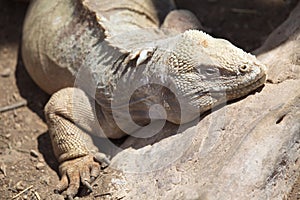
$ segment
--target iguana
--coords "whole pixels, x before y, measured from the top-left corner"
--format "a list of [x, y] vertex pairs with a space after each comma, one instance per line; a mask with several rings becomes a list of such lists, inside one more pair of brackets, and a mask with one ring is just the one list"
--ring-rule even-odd
[[43, 90], [52, 95], [45, 108], [45, 113], [54, 152], [60, 164], [59, 169], [62, 179], [56, 189], [71, 198], [77, 194], [80, 183], [91, 189], [90, 183], [100, 174], [99, 161], [110, 163], [93, 143], [90, 133], [102, 137], [119, 138], [132, 133], [143, 126], [148, 126], [153, 120], [164, 118], [171, 123], [180, 124], [191, 121], [204, 112], [224, 102], [244, 96], [264, 84], [265, 78], [265, 67], [253, 56], [236, 47], [224, 39], [217, 39], [199, 30], [200, 24], [193, 14], [185, 10], [176, 10], [172, 0], [71, 0], [36, 0], [31, 2], [23, 28], [22, 57], [26, 68], [32, 78]]

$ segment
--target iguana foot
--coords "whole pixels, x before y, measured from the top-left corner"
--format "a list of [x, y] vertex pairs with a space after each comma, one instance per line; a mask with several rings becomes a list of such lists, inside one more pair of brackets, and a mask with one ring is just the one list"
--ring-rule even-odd
[[59, 166], [59, 170], [61, 175], [61, 179], [55, 191], [57, 193], [63, 192], [61, 193], [68, 199], [72, 199], [78, 192], [80, 185], [80, 183], [84, 186], [90, 191], [92, 191], [91, 183], [99, 176], [100, 172], [100, 167], [101, 167], [100, 163], [104, 163], [107, 165], [109, 164], [109, 160], [103, 153], [98, 153], [94, 155], [89, 154], [85, 156], [65, 161]]

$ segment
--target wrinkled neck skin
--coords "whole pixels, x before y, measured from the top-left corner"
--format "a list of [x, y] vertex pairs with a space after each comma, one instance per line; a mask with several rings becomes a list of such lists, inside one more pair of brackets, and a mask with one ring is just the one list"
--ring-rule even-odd
[[[167, 44], [175, 44], [176, 37], [164, 41], [165, 43], [159, 42], [164, 48], [158, 46], [150, 57], [143, 63], [136, 67], [137, 58], [127, 63], [127, 55], [118, 52], [113, 48], [108, 45], [102, 45], [98, 47], [96, 55], [90, 55], [95, 59], [86, 59], [86, 67], [89, 71], [91, 77], [84, 80], [92, 80], [92, 84], [96, 85], [96, 93], [89, 95], [94, 95], [100, 110], [98, 113], [99, 122], [104, 132], [123, 132], [116, 125], [116, 120], [121, 122], [123, 126], [129, 127], [129, 132], [133, 132], [137, 130], [137, 126], [130, 126], [130, 119], [140, 126], [144, 126], [148, 124], [153, 120], [164, 119], [173, 123], [178, 124], [188, 122], [199, 116], [199, 111], [192, 107], [179, 95], [173, 79], [170, 75], [167, 63], [168, 56], [170, 55], [170, 51], [166, 50]], [[113, 66], [104, 63], [112, 62], [109, 60], [115, 60]], [[181, 109], [184, 109], [186, 114], [182, 115]], [[100, 52], [109, 52], [104, 55]], [[90, 82], [84, 85], [91, 85]], [[148, 114], [151, 109], [151, 115]], [[192, 110], [192, 114], [188, 112]]]
[[[160, 103], [164, 109], [166, 113], [166, 120], [175, 124], [181, 124], [189, 122], [200, 116], [200, 112], [203, 112], [202, 108], [197, 107], [191, 104], [189, 99], [183, 92], [180, 88], [178, 84], [178, 79], [176, 83], [176, 75], [169, 69], [174, 66], [169, 66], [169, 60], [177, 44], [178, 39], [182, 35], [178, 35], [167, 39], [163, 42], [160, 42], [160, 44], [154, 53], [150, 61], [148, 62], [146, 72], [147, 70], [152, 82], [156, 82], [162, 86], [161, 89]], [[204, 110], [208, 110], [208, 108], [203, 108]]]
[[[176, 75], [171, 72], [168, 61], [178, 42], [178, 38], [182, 36], [180, 34], [175, 36], [167, 38], [159, 41], [152, 55], [146, 62], [139, 66], [135, 67], [129, 72], [121, 78], [121, 81], [128, 82], [123, 85], [130, 85], [131, 88], [136, 89], [131, 98], [136, 101], [130, 101], [131, 110], [137, 110], [131, 117], [137, 121], [146, 118], [146, 122], [150, 122], [149, 115], [150, 110], [155, 113], [150, 114], [152, 120], [161, 119], [166, 120], [175, 124], [181, 124], [189, 122], [193, 120], [200, 115], [201, 110], [190, 103], [190, 99], [186, 98], [175, 81]], [[128, 74], [132, 74], [134, 78], [128, 78]], [[156, 107], [158, 103], [161, 107]], [[140, 112], [141, 109], [144, 112]], [[134, 105], [135, 103], [139, 105]], [[142, 113], [142, 115], [138, 114]]]

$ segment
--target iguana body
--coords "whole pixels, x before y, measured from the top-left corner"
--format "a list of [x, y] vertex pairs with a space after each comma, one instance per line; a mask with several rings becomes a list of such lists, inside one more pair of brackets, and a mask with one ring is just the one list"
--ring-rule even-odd
[[[80, 182], [89, 187], [89, 183], [99, 174], [99, 164], [93, 160], [95, 156], [98, 160], [105, 159], [98, 151], [88, 133], [92, 133], [101, 137], [118, 138], [136, 131], [142, 126], [146, 126], [151, 123], [151, 119], [160, 119], [166, 116], [166, 120], [178, 124], [188, 122], [194, 119], [202, 113], [226, 101], [244, 96], [263, 84], [265, 79], [264, 66], [258, 62], [254, 56], [246, 53], [224, 40], [214, 38], [200, 31], [185, 31], [189, 29], [199, 27], [199, 23], [193, 15], [187, 11], [170, 11], [174, 9], [173, 1], [143, 0], [99, 1], [93, 0], [85, 1], [57, 0], [53, 1], [39, 0], [33, 2], [26, 18], [23, 34], [22, 54], [25, 66], [31, 76], [42, 89], [53, 95], [46, 106], [45, 112], [54, 151], [57, 158], [60, 163], [60, 171], [62, 178], [58, 190], [62, 191], [67, 189], [66, 195], [72, 197], [77, 193]], [[164, 108], [165, 113], [158, 111], [152, 110], [149, 117], [149, 111], [157, 104]]]

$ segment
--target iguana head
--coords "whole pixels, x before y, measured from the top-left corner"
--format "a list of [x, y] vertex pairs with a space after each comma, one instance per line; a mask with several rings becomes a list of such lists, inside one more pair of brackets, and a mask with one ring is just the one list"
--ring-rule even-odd
[[205, 111], [221, 103], [244, 96], [264, 84], [266, 76], [265, 73], [265, 66], [261, 63], [252, 55], [243, 51], [224, 39], [216, 39], [200, 31], [192, 30], [182, 34], [166, 56], [165, 63], [167, 63], [168, 70], [178, 93], [185, 98], [192, 107], [195, 107], [201, 111]]

